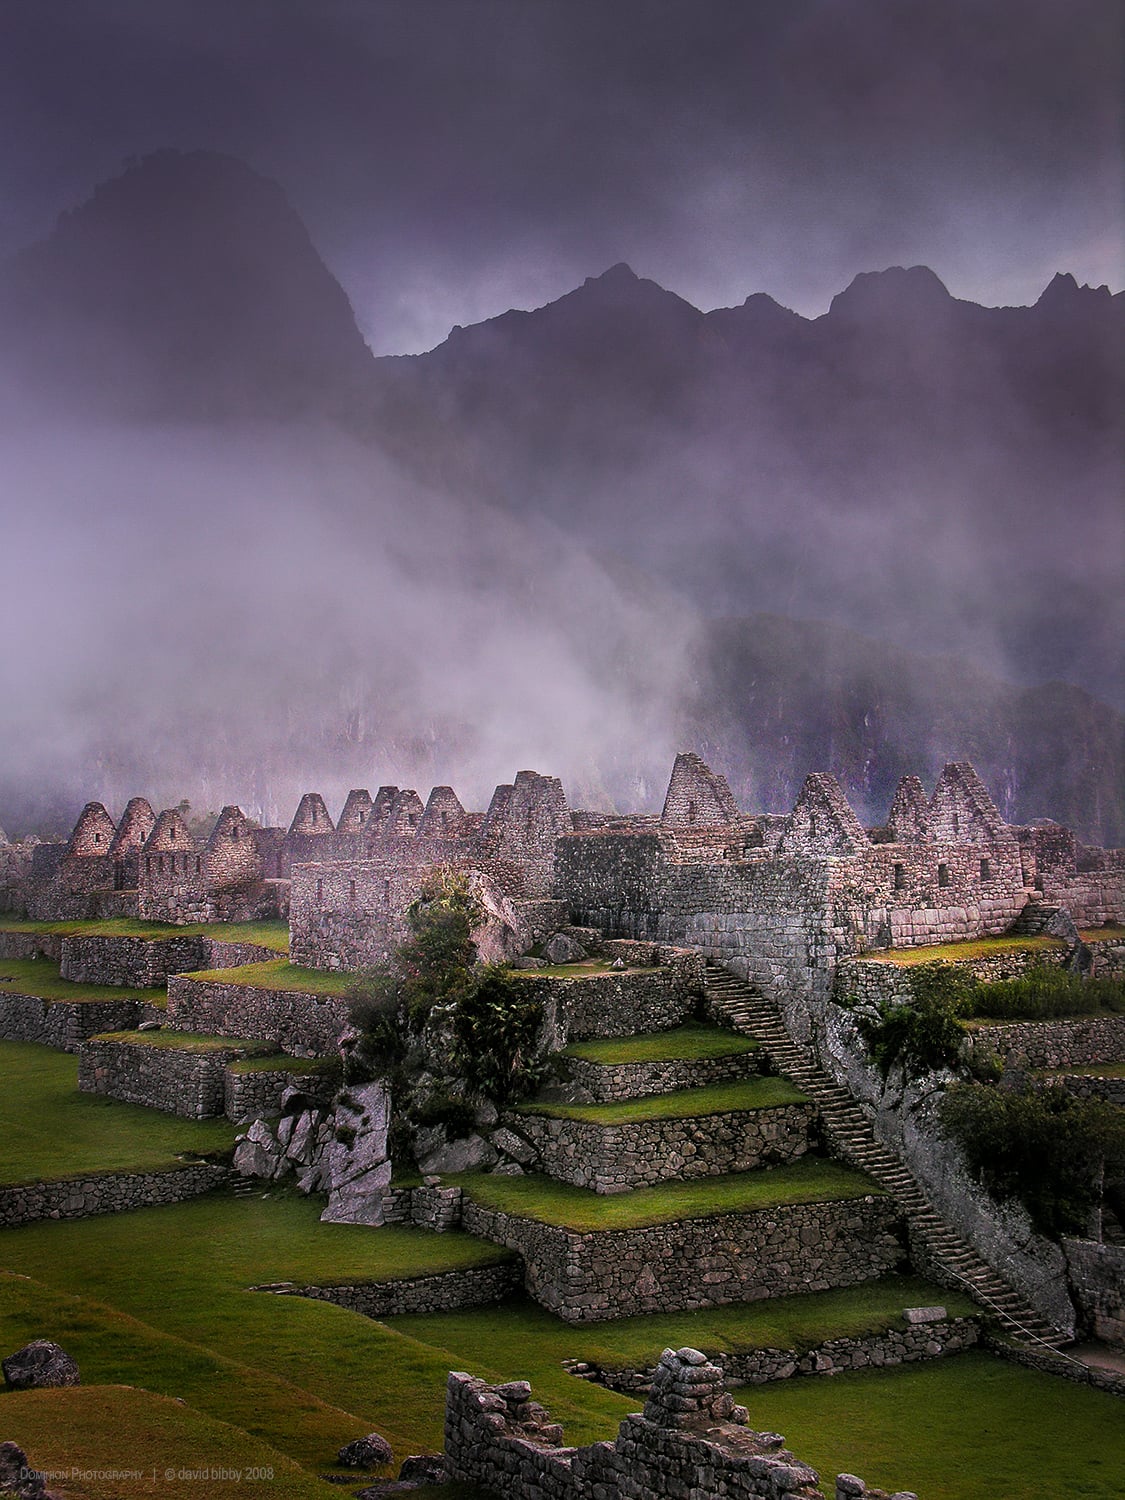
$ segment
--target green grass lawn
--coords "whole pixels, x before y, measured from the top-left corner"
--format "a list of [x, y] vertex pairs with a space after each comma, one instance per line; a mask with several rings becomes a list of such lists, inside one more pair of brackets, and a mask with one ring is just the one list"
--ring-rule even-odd
[[714, 1114], [753, 1111], [810, 1101], [787, 1080], [777, 1077], [764, 1077], [605, 1104], [576, 1105], [534, 1102], [520, 1107], [518, 1113], [584, 1121], [607, 1126], [665, 1119], [685, 1119]]
[[[245, 1291], [255, 1282], [346, 1279], [424, 1265], [413, 1256], [452, 1253], [465, 1236], [318, 1224], [319, 1202], [286, 1197], [236, 1198], [216, 1195], [185, 1204], [76, 1222], [35, 1225], [0, 1233], [0, 1263], [27, 1278], [0, 1285], [0, 1345], [13, 1350], [31, 1337], [54, 1337], [77, 1358], [94, 1412], [89, 1421], [67, 1406], [79, 1393], [39, 1392], [40, 1413], [14, 1393], [0, 1394], [6, 1430], [42, 1464], [65, 1446], [68, 1460], [107, 1463], [115, 1432], [127, 1435], [129, 1449], [175, 1453], [180, 1438], [143, 1399], [97, 1408], [105, 1385], [125, 1383], [187, 1402], [178, 1409], [202, 1456], [230, 1451], [193, 1414], [224, 1422], [303, 1465], [309, 1475], [330, 1471], [337, 1447], [365, 1431], [381, 1430], [394, 1445], [396, 1466], [408, 1452], [440, 1451], [446, 1371], [463, 1368], [492, 1381], [526, 1377], [574, 1444], [613, 1438], [621, 1417], [641, 1404], [568, 1376], [560, 1361], [578, 1357], [611, 1367], [652, 1363], [665, 1345], [707, 1348], [800, 1347], [822, 1338], [892, 1325], [901, 1306], [938, 1301], [959, 1312], [961, 1300], [910, 1278], [892, 1278], [841, 1292], [574, 1328], [522, 1298], [493, 1309], [373, 1321], [323, 1303]], [[785, 1432], [797, 1455], [818, 1465], [827, 1480], [845, 1468], [874, 1484], [915, 1485], [925, 1500], [1013, 1500], [1116, 1497], [1124, 1459], [1119, 1401], [982, 1356], [966, 1355], [934, 1365], [752, 1388], [742, 1393], [755, 1427]], [[280, 1476], [267, 1493], [304, 1500], [305, 1490], [281, 1488]], [[94, 1500], [133, 1500], [133, 1494], [98, 1488]], [[443, 1500], [465, 1500], [470, 1491], [449, 1489]]]
[[527, 1217], [542, 1223], [583, 1232], [638, 1228], [679, 1220], [759, 1210], [789, 1204], [848, 1199], [883, 1193], [867, 1176], [826, 1159], [805, 1157], [798, 1162], [764, 1170], [678, 1182], [674, 1181], [619, 1194], [603, 1195], [535, 1174], [513, 1177], [469, 1173], [443, 1176], [443, 1182], [460, 1185], [481, 1206]]
[[41, 957], [26, 959], [0, 959], [0, 996], [5, 992], [28, 995], [49, 1001], [87, 1002], [92, 1001], [140, 1000], [152, 1003], [162, 1003], [163, 993], [156, 990], [74, 983], [61, 978], [58, 965]]
[[15, 1184], [39, 1179], [54, 1180], [110, 1170], [159, 1169], [177, 1165], [177, 1158], [184, 1153], [199, 1155], [226, 1151], [232, 1145], [237, 1129], [226, 1120], [195, 1121], [77, 1090], [77, 1058], [37, 1044], [0, 1041], [0, 1069], [6, 1085], [0, 1092], [0, 1184]]
[[1125, 1078], [1125, 1063], [1108, 1063], [1079, 1067], [1075, 1067], [1045, 1070], [1040, 1070], [1038, 1076], [1049, 1078], [1057, 1078], [1071, 1076]]
[[1115, 924], [1108, 924], [1099, 928], [1080, 929], [1080, 936], [1084, 942], [1091, 943], [1102, 941], [1120, 941], [1125, 939], [1125, 927]]
[[533, 970], [512, 970], [512, 977], [516, 979], [531, 978], [560, 978], [577, 980], [603, 976], [611, 973], [615, 975], [628, 974], [633, 977], [660, 972], [656, 967], [628, 966], [622, 970], [614, 970], [611, 960], [590, 959], [574, 963], [561, 965], [545, 965]]
[[39, 921], [0, 916], [0, 931], [25, 932], [73, 936], [126, 937], [157, 941], [186, 936], [205, 936], [222, 942], [255, 944], [284, 953], [288, 952], [288, 924], [280, 920], [251, 922], [191, 924], [184, 926], [122, 918], [99, 920]]
[[642, 1063], [664, 1061], [691, 1061], [733, 1056], [757, 1051], [760, 1043], [718, 1027], [695, 1023], [689, 1023], [665, 1032], [645, 1034], [623, 1039], [597, 1039], [575, 1043], [567, 1047], [562, 1055], [604, 1065]]
[[1019, 952], [1035, 953], [1044, 951], [1065, 949], [1066, 945], [1062, 940], [1047, 936], [997, 937], [915, 948], [902, 948], [866, 953], [862, 955], [863, 960], [910, 966], [937, 961], [953, 962]]
[[845, 1470], [886, 1489], [909, 1488], [928, 1500], [1108, 1500], [1116, 1500], [1125, 1491], [1125, 1425], [1119, 1398], [973, 1352], [937, 1362], [742, 1388], [735, 1396], [749, 1408], [751, 1425], [784, 1433], [792, 1450], [819, 1470], [828, 1494], [835, 1474]]
[[348, 973], [307, 968], [291, 964], [286, 957], [243, 965], [235, 968], [194, 972], [189, 977], [197, 980], [295, 992], [307, 994], [335, 996], [342, 995], [355, 980], [355, 976]]
[[251, 1054], [268, 1054], [274, 1044], [268, 1041], [253, 1040], [161, 1030], [157, 1031], [119, 1031], [100, 1034], [95, 1040], [114, 1044], [149, 1047], [158, 1050], [171, 1050], [194, 1054], [203, 1054], [235, 1049]]

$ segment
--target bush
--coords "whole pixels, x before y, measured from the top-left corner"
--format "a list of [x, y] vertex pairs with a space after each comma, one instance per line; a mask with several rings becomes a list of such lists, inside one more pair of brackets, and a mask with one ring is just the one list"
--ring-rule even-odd
[[1024, 975], [1008, 980], [978, 983], [975, 988], [971, 1015], [993, 1019], [1032, 1019], [1095, 1013], [1104, 1009], [1125, 1014], [1125, 982], [1118, 978], [1086, 978], [1058, 967], [1042, 965], [1029, 969]]
[[544, 1065], [535, 1055], [543, 1014], [543, 1004], [501, 966], [484, 969], [475, 983], [460, 996], [453, 1018], [456, 1064], [462, 1069], [469, 1083], [501, 1107], [533, 1090], [544, 1074]]
[[465, 1100], [443, 1093], [434, 1096], [415, 1109], [413, 1116], [414, 1123], [421, 1127], [442, 1126], [450, 1140], [463, 1139], [473, 1134], [476, 1124], [473, 1109]]
[[995, 1198], [1020, 1200], [1038, 1231], [1050, 1236], [1085, 1233], [1107, 1183], [1112, 1187], [1125, 1173], [1125, 1111], [1098, 1099], [1079, 1099], [1062, 1086], [1042, 1087], [1029, 1083], [1014, 1088], [962, 1083], [949, 1088], [942, 1102], [942, 1122], [952, 1137], [959, 1142], [972, 1169]]
[[885, 1080], [896, 1062], [901, 1063], [907, 1076], [912, 1078], [953, 1064], [958, 1058], [965, 1032], [960, 1018], [969, 1012], [974, 983], [956, 968], [938, 961], [920, 965], [906, 972], [911, 998], [898, 1003], [881, 1002], [876, 1018], [862, 1018], [858, 1025]]

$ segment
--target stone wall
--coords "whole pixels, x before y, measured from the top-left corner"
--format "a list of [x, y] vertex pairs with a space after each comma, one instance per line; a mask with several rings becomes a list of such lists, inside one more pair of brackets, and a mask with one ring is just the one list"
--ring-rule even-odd
[[0, 1188], [0, 1227], [9, 1227], [44, 1219], [70, 1219], [183, 1201], [210, 1191], [224, 1184], [229, 1176], [228, 1168], [220, 1164], [200, 1162], [161, 1171], [93, 1174], [61, 1181], [32, 1183]]
[[881, 1196], [846, 1201], [789, 1205], [628, 1230], [581, 1233], [539, 1223], [465, 1201], [461, 1221], [466, 1231], [518, 1251], [525, 1261], [525, 1286], [530, 1295], [568, 1322], [598, 1321], [649, 1312], [682, 1310], [832, 1288], [878, 1277], [902, 1263], [903, 1249], [897, 1234], [898, 1211], [891, 1199]]
[[60, 974], [70, 982], [140, 988], [163, 987], [170, 974], [230, 967], [277, 958], [275, 950], [249, 943], [230, 943], [199, 935], [157, 939], [79, 935], [62, 938], [60, 949]]
[[[890, 1367], [952, 1355], [975, 1346], [981, 1338], [978, 1317], [941, 1318], [925, 1324], [907, 1324], [878, 1333], [827, 1340], [804, 1351], [779, 1348], [756, 1349], [735, 1353], [720, 1352], [711, 1357], [731, 1385], [761, 1384], [803, 1376], [832, 1376], [848, 1370]], [[578, 1361], [571, 1367], [574, 1374], [626, 1395], [648, 1394], [656, 1367], [637, 1369], [604, 1369]]]
[[743, 1079], [759, 1072], [756, 1052], [747, 1051], [726, 1056], [693, 1060], [668, 1060], [638, 1063], [603, 1064], [573, 1057], [560, 1058], [558, 1064], [569, 1084], [592, 1102], [603, 1103], [616, 1102]]
[[[730, 1500], [777, 1500], [784, 1495], [799, 1500], [824, 1500], [817, 1472], [788, 1452], [780, 1435], [759, 1433], [747, 1427], [748, 1415], [725, 1391], [722, 1371], [696, 1349], [664, 1350], [644, 1412], [624, 1417], [615, 1440], [578, 1448], [564, 1446], [564, 1430], [533, 1397], [526, 1380], [491, 1386], [463, 1372], [451, 1372], [446, 1386], [445, 1461], [448, 1479], [521, 1500], [690, 1500], [722, 1496]], [[834, 1490], [836, 1500], [865, 1496], [886, 1498], [886, 1491], [870, 1489], [854, 1475], [839, 1475]], [[917, 1500], [902, 1491], [895, 1500]]]
[[[834, 986], [834, 997], [838, 1003], [850, 1006], [862, 1005], [875, 1008], [884, 1003], [902, 1003], [913, 998], [910, 984], [911, 966], [890, 961], [858, 958], [841, 961], [837, 967]], [[944, 961], [951, 967], [975, 979], [992, 982], [1018, 978], [1036, 967], [1060, 967], [1067, 957], [1068, 947], [1061, 942], [1048, 948], [1023, 949], [962, 959], [951, 958]]]
[[159, 1044], [160, 1033], [92, 1038], [81, 1047], [78, 1074], [78, 1089], [189, 1118], [199, 1119], [220, 1116], [225, 1112], [225, 1063], [239, 1056], [244, 1049], [191, 1050]]
[[1081, 1099], [1100, 1099], [1125, 1109], [1125, 1077], [1104, 1076], [1084, 1074], [1062, 1074], [1045, 1078], [1044, 1082], [1064, 1087], [1069, 1092]]
[[1001, 1057], [1021, 1056], [1031, 1068], [1073, 1067], [1110, 1061], [1125, 1061], [1125, 1016], [1086, 1016], [1042, 1021], [1019, 1021], [1001, 1024], [978, 1024], [973, 1027], [972, 1033], [975, 1046], [993, 1049]]
[[55, 963], [60, 962], [61, 956], [62, 936], [56, 933], [43, 933], [31, 931], [18, 931], [6, 932], [0, 931], [0, 958], [17, 959], [36, 957], [43, 957]]
[[426, 1314], [495, 1305], [519, 1291], [522, 1285], [521, 1269], [517, 1261], [507, 1261], [500, 1264], [385, 1282], [343, 1286], [329, 1285], [310, 1285], [285, 1290], [286, 1294], [325, 1301], [375, 1319], [412, 1314]]
[[703, 991], [703, 963], [699, 955], [681, 952], [658, 968], [641, 972], [615, 972], [578, 974], [574, 977], [540, 976], [534, 971], [516, 971], [513, 978], [521, 987], [543, 1003], [545, 1017], [557, 1050], [569, 1041], [601, 1037], [624, 1037], [671, 1029], [695, 1015], [701, 1007]]
[[168, 982], [167, 1024], [174, 1030], [274, 1042], [279, 1050], [297, 1056], [330, 1056], [336, 1054], [338, 1041], [348, 1024], [348, 1005], [342, 998], [193, 979], [184, 975], [171, 975]]
[[1066, 1238], [1062, 1241], [1072, 1291], [1084, 1322], [1094, 1337], [1119, 1346], [1125, 1346], [1125, 1247], [1076, 1238]]
[[602, 1193], [624, 1192], [672, 1179], [687, 1179], [753, 1170], [758, 1167], [796, 1160], [809, 1149], [809, 1137], [816, 1110], [811, 1103], [764, 1109], [721, 1112], [687, 1118], [638, 1121], [607, 1126], [584, 1120], [555, 1118], [526, 1111], [508, 1117], [507, 1123], [536, 1148], [541, 1169], [553, 1178]]
[[104, 1032], [134, 1030], [146, 1021], [164, 1022], [164, 1012], [155, 1004], [133, 1000], [106, 1001], [52, 1000], [0, 991], [0, 1039], [36, 1043], [76, 1054], [88, 1038]]
[[257, 1069], [238, 1071], [228, 1065], [224, 1068], [222, 1113], [234, 1123], [241, 1124], [280, 1115], [282, 1095], [290, 1088], [315, 1097], [321, 1097], [327, 1088], [324, 1075], [318, 1072], [303, 1072], [292, 1069]]

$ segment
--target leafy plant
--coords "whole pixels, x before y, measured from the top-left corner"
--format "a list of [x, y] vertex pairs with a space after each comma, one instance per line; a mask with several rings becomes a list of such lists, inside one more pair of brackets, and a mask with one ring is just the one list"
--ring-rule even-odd
[[472, 1085], [501, 1107], [531, 1090], [543, 1076], [543, 1064], [535, 1055], [543, 1014], [543, 1003], [500, 966], [485, 968], [474, 983], [460, 997], [453, 1015], [456, 1062]]
[[877, 1015], [859, 1020], [860, 1029], [885, 1080], [896, 1063], [901, 1063], [908, 1077], [917, 1077], [940, 1068], [951, 1066], [957, 1059], [965, 1034], [961, 1019], [971, 1011], [974, 982], [953, 966], [937, 961], [908, 970], [906, 978], [910, 993], [909, 999], [899, 1002], [884, 1001], [879, 1005]]
[[1026, 1083], [1011, 1087], [961, 1083], [950, 1088], [941, 1102], [942, 1122], [949, 1133], [962, 1147], [972, 1169], [995, 1198], [1020, 1200], [1039, 1231], [1053, 1237], [1067, 1233], [1084, 1233], [1108, 1183], [1112, 1188], [1125, 1174], [1125, 1111], [1098, 1099], [1080, 1099], [1061, 1086]]
[[1087, 978], [1055, 966], [1037, 965], [1018, 977], [1006, 980], [981, 983], [976, 986], [971, 1013], [975, 1016], [998, 1019], [1043, 1018], [1094, 1013], [1105, 1010], [1125, 1014], [1125, 981], [1118, 977]]

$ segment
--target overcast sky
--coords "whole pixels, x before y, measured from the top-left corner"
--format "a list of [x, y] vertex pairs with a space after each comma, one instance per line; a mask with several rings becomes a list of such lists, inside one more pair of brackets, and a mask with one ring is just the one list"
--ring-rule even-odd
[[168, 145], [228, 150], [281, 181], [352, 300], [365, 335], [377, 352], [411, 352], [440, 342], [451, 326], [548, 300], [621, 259], [706, 309], [764, 290], [805, 314], [818, 314], [858, 270], [926, 262], [957, 295], [989, 303], [1033, 301], [1056, 268], [1093, 283], [1122, 287], [1121, 7], [1117, 0], [581, 0], [2, 0], [0, 25], [0, 254], [46, 234], [60, 208], [80, 200], [127, 157]]

